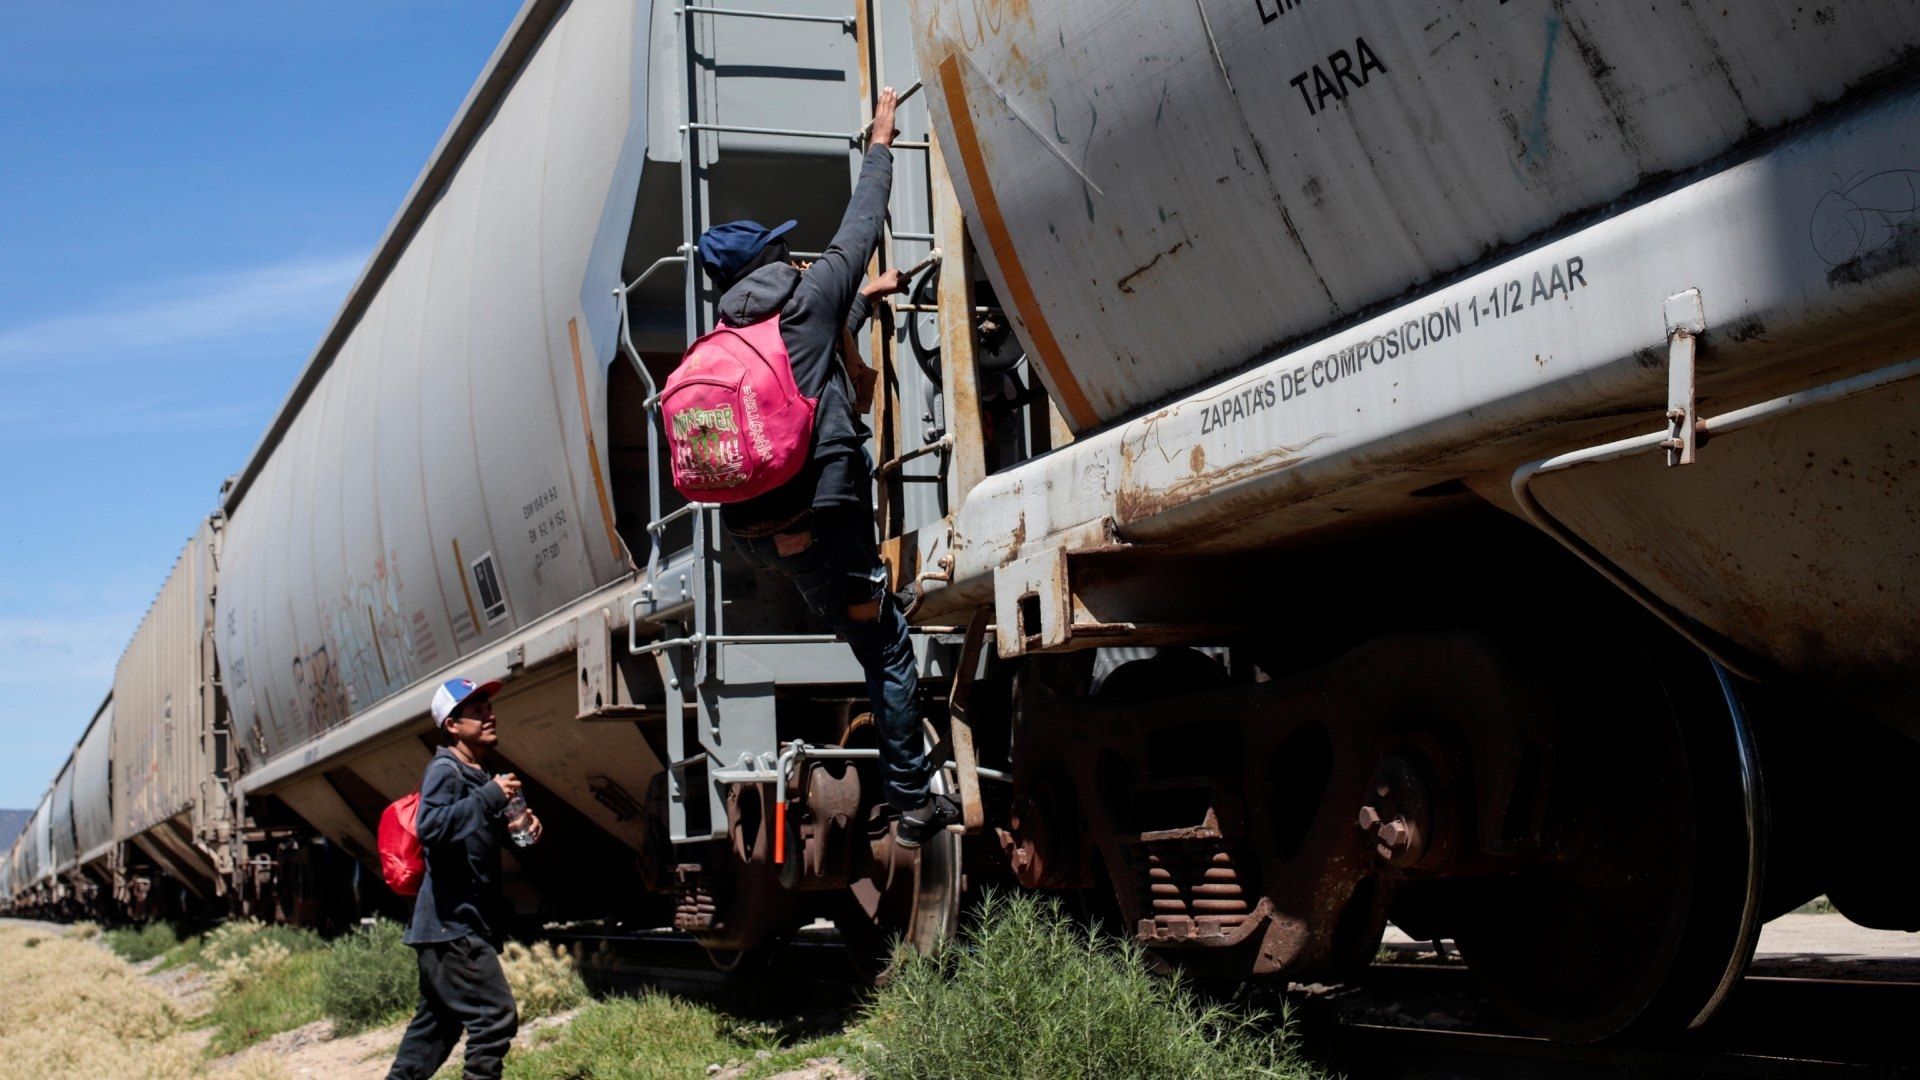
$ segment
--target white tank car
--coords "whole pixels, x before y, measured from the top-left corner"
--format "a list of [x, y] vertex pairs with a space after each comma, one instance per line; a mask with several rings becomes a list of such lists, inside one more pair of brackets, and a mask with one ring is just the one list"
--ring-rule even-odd
[[111, 796], [113, 705], [110, 697], [100, 708], [81, 737], [75, 756], [74, 795], [74, 820], [77, 856], [80, 867], [92, 875], [95, 884], [111, 885], [110, 863], [114, 838]]
[[[1107, 879], [1140, 943], [1203, 974], [1292, 976], [1366, 962], [1388, 915], [1418, 937], [1456, 936], [1489, 993], [1534, 1029], [1577, 1041], [1708, 1021], [1738, 984], [1762, 921], [1821, 891], [1866, 925], [1920, 929], [1910, 891], [1838, 822], [1881, 819], [1920, 755], [1920, 441], [1911, 425], [1920, 361], [1920, 7], [1885, 4], [1201, 0], [1176, 4], [920, 0], [917, 44], [936, 125], [977, 253], [1072, 439], [967, 490], [922, 618], [948, 621], [991, 603], [999, 657], [1034, 660], [1035, 701], [1016, 703], [1013, 818], [1001, 841], [1023, 886], [1065, 889]], [[1120, 666], [1088, 697], [1083, 649], [1227, 644], [1228, 666], [1188, 649]]]
[[[456, 674], [509, 680], [498, 701], [503, 741], [498, 767], [517, 771], [549, 826], [539, 883], [515, 890], [522, 907], [602, 904], [617, 889], [604, 867], [631, 867], [635, 850], [660, 850], [647, 800], [663, 762], [637, 721], [661, 724], [659, 703], [635, 704], [632, 694], [664, 693], [652, 662], [608, 664], [608, 642], [649, 552], [647, 421], [636, 371], [617, 351], [621, 319], [614, 291], [627, 281], [633, 357], [663, 380], [687, 342], [682, 207], [685, 20], [697, 29], [699, 119], [729, 130], [695, 134], [703, 218], [801, 219], [791, 241], [798, 252], [824, 247], [846, 205], [861, 84], [850, 7], [835, 0], [745, 4], [812, 22], [742, 19], [740, 7], [697, 16], [643, 0], [567, 4], [538, 0], [527, 4], [489, 63], [261, 445], [225, 494], [213, 636], [233, 725], [235, 787], [255, 809], [281, 805], [370, 867], [380, 810], [415, 786], [437, 740], [425, 715], [436, 682]], [[689, 573], [678, 567], [647, 594], [657, 601], [688, 593]], [[668, 553], [688, 545], [686, 521], [662, 531]], [[904, 203], [896, 221], [925, 241], [925, 223]], [[616, 685], [628, 712], [585, 716], [613, 702]]]
[[[1516, 244], [1801, 118], [1903, 63], [1920, 30], [1920, 9], [1902, 3], [1622, 5], [1599, 0], [1458, 5], [1447, 0], [1212, 0], [1170, 4], [918, 0], [922, 70], [928, 73], [937, 125], [954, 140], [954, 178], [996, 283], [1065, 417], [1077, 431], [1119, 418]], [[1582, 287], [1563, 270], [1554, 300]]]
[[[1215, 551], [1289, 544], [1368, 520], [1432, 512], [1437, 485], [1468, 486], [1552, 532], [1737, 669], [1763, 678], [1789, 672], [1919, 735], [1914, 530], [1913, 439], [1840, 435], [1896, 428], [1908, 409], [1905, 368], [1831, 391], [1819, 414], [1751, 433], [1757, 420], [1812, 406], [1798, 398], [1720, 432], [1699, 465], [1661, 474], [1651, 442], [1628, 460], [1558, 462], [1534, 481], [1513, 475], [1527, 461], [1664, 426], [1667, 410], [1683, 403], [1690, 421], [1905, 361], [1920, 349], [1911, 324], [1920, 193], [1911, 57], [1920, 37], [1920, 7], [1880, 4], [1631, 5], [1518, 1], [1497, 6], [1224, 0], [1182, 5], [927, 3], [919, 5], [921, 67], [936, 74], [931, 104], [988, 270], [1063, 416], [1084, 438], [1051, 459], [994, 476], [968, 497], [956, 527], [959, 596], [978, 599], [999, 579], [1002, 600], [1047, 575], [1035, 564], [1023, 585], [1004, 564], [1108, 538]], [[1669, 394], [1670, 333], [1697, 317], [1704, 329], [1686, 403]], [[1794, 593], [1804, 571], [1836, 582], [1829, 598]], [[1002, 652], [1022, 647], [1003, 611]], [[1042, 612], [1055, 645], [1068, 627]], [[1810, 460], [1829, 486], [1806, 488]]]
[[63, 887], [76, 866], [76, 852], [73, 807], [73, 787], [74, 763], [71, 756], [56, 776], [51, 795], [49, 826], [49, 851], [52, 871]]
[[647, 24], [633, 3], [604, 3], [570, 9], [537, 43], [514, 33], [495, 62], [514, 83], [484, 110], [466, 109], [445, 140], [469, 140], [458, 155], [437, 154], [264, 442], [226, 499], [217, 641], [242, 749], [255, 764], [310, 740], [399, 690], [627, 572], [627, 557], [614, 528], [605, 475], [603, 387], [617, 313], [611, 301], [643, 151]]
[[28, 837], [32, 846], [27, 872], [27, 879], [30, 884], [45, 889], [54, 872], [51, 825], [53, 794], [51, 788], [43, 797], [36, 809], [29, 827]]

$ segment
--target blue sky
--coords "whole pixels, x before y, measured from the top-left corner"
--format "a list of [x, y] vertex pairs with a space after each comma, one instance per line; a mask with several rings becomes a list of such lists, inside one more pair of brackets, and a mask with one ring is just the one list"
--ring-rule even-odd
[[519, 6], [517, 0], [283, 0], [259, 4], [0, 1], [0, 296], [0, 741], [0, 808], [35, 805], [109, 687], [115, 661], [189, 535], [215, 503], [220, 482], [242, 464]]

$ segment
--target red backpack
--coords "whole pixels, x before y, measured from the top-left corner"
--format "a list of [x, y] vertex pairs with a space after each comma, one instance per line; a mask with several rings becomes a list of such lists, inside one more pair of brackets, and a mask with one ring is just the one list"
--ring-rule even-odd
[[401, 896], [416, 896], [420, 890], [426, 871], [423, 847], [418, 836], [416, 820], [420, 801], [420, 792], [416, 790], [389, 805], [381, 815], [377, 838], [379, 859], [384, 880], [392, 891]]
[[743, 501], [770, 492], [797, 476], [808, 460], [817, 401], [800, 395], [776, 316], [742, 327], [722, 325], [693, 343], [661, 392], [662, 425], [668, 445], [673, 486], [690, 501], [728, 503]]

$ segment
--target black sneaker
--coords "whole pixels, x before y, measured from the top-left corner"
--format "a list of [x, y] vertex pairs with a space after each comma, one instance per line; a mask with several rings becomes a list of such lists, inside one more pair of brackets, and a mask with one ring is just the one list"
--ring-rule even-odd
[[962, 818], [959, 806], [950, 796], [935, 793], [921, 807], [900, 813], [895, 828], [895, 841], [900, 847], [910, 850], [918, 849], [922, 844], [950, 826], [959, 824]]
[[924, 598], [924, 584], [915, 579], [893, 593], [894, 601], [905, 619], [910, 621], [917, 612]]

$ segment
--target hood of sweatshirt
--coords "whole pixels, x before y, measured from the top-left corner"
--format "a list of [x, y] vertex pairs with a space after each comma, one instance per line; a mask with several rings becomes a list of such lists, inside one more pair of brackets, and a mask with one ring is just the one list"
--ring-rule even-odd
[[741, 326], [752, 324], [779, 313], [792, 295], [800, 279], [800, 270], [788, 263], [774, 263], [759, 268], [738, 282], [721, 297], [718, 307], [719, 315], [726, 324]]

